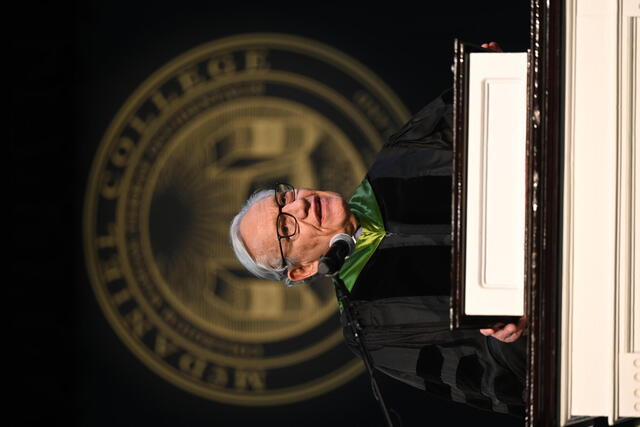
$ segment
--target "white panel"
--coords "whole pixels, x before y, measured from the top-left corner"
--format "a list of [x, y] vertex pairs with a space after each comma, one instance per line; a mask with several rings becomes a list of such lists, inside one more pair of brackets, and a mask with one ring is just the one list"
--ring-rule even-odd
[[564, 154], [563, 235], [562, 262], [562, 289], [560, 345], [560, 397], [559, 420], [560, 426], [565, 426], [569, 421], [572, 415], [572, 378], [573, 374], [571, 362], [572, 346], [573, 306], [571, 297], [573, 293], [573, 242], [574, 228], [572, 222], [574, 215], [573, 199], [574, 171], [572, 167], [575, 148], [575, 126], [576, 70], [575, 57], [577, 30], [577, 22], [576, 0], [567, 0], [565, 14], [565, 32], [564, 36], [565, 52], [564, 56], [565, 68], [565, 93]]
[[[640, 17], [636, 16], [629, 20], [630, 39], [629, 48], [629, 83], [631, 99], [627, 116], [629, 120], [625, 127], [629, 129], [630, 134], [628, 138], [629, 146], [629, 156], [632, 160], [630, 173], [631, 221], [630, 227], [631, 229], [632, 243], [630, 257], [633, 263], [632, 267], [632, 289], [631, 300], [632, 304], [631, 337], [630, 351], [640, 353], [640, 198], [638, 192], [640, 185], [640, 158], [638, 145], [640, 138]], [[640, 2], [637, 2], [636, 14], [640, 12]]]
[[[633, 169], [631, 173], [632, 197], [633, 202], [632, 213], [633, 245], [631, 255], [633, 262], [633, 291], [631, 299], [631, 313], [633, 313], [632, 330], [632, 352], [640, 353], [640, 195], [638, 194], [640, 185], [640, 150], [638, 146], [640, 142], [640, 17], [636, 16], [632, 21], [633, 37], [633, 43], [631, 47], [631, 55], [633, 67], [631, 71], [632, 96], [633, 96], [629, 111], [631, 136], [630, 147], [632, 152], [631, 156], [633, 160]], [[636, 14], [640, 8], [640, 1], [636, 11]]]
[[467, 198], [465, 300], [465, 313], [471, 315], [522, 315], [524, 292], [524, 244], [526, 164], [526, 105], [527, 53], [470, 53], [470, 65], [469, 82]]
[[[631, 174], [632, 196], [632, 217], [633, 243], [631, 255], [633, 262], [633, 292], [631, 298], [631, 313], [633, 313], [632, 330], [632, 343], [631, 348], [633, 352], [640, 352], [640, 193], [640, 149], [638, 145], [640, 141], [640, 18], [636, 17], [633, 20], [634, 37], [633, 50], [633, 61], [632, 78], [633, 96], [630, 111], [632, 137], [630, 141], [631, 155], [633, 161]], [[637, 8], [640, 9], [640, 3]]]
[[525, 189], [525, 133], [526, 104], [514, 103], [514, 94], [526, 94], [526, 82], [521, 79], [485, 79], [484, 84], [484, 129], [482, 141], [483, 158], [482, 165], [483, 183], [481, 199], [483, 204], [482, 209], [481, 239], [483, 247], [481, 252], [482, 260], [482, 273], [479, 284], [484, 288], [505, 288], [520, 289], [523, 283], [524, 257]]
[[638, 133], [638, 19], [640, 0], [601, 1], [597, 0], [569, 0], [566, 9], [566, 91], [565, 164], [563, 260], [563, 279], [561, 367], [561, 421], [563, 425], [573, 416], [607, 416], [611, 425], [624, 416], [640, 416], [640, 356], [637, 352], [639, 343], [638, 264], [637, 250], [640, 246], [637, 190], [639, 165], [637, 145]]
[[[575, 54], [576, 67], [573, 158], [573, 218], [569, 220], [573, 235], [572, 354], [572, 414], [609, 416], [613, 401], [613, 321], [615, 268], [616, 146], [617, 127], [616, 76], [616, 2], [578, 1], [577, 6], [577, 32]], [[601, 338], [594, 343], [594, 337]]]
[[638, 266], [638, 252], [640, 241], [638, 198], [638, 184], [639, 160], [637, 143], [640, 139], [638, 126], [639, 98], [639, 38], [638, 29], [640, 10], [640, 0], [623, 0], [619, 22], [619, 109], [618, 172], [618, 293], [616, 312], [618, 330], [617, 363], [616, 376], [618, 399], [616, 410], [611, 418], [611, 422], [619, 417], [640, 417], [640, 306], [638, 302], [640, 284]]

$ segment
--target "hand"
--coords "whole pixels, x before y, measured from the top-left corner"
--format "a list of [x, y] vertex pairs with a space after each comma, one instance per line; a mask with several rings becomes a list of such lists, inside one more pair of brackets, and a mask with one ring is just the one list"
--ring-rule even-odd
[[498, 52], [503, 52], [502, 48], [495, 42], [488, 42], [490, 43], [485, 43], [481, 44], [481, 47]]
[[479, 329], [480, 333], [486, 336], [490, 336], [504, 342], [512, 342], [517, 340], [521, 336], [525, 329], [527, 324], [526, 316], [522, 316], [519, 320], [517, 325], [512, 323], [506, 325], [499, 323], [490, 328], [484, 329]]

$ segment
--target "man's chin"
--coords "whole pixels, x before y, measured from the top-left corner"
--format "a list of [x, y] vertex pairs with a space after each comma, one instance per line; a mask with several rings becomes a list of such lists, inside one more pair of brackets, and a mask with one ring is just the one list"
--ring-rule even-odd
[[335, 210], [331, 212], [333, 213], [332, 223], [335, 224], [335, 229], [340, 230], [335, 234], [340, 233], [354, 234], [355, 230], [354, 228], [355, 222], [355, 218], [350, 210], [346, 200], [341, 197], [336, 202]]

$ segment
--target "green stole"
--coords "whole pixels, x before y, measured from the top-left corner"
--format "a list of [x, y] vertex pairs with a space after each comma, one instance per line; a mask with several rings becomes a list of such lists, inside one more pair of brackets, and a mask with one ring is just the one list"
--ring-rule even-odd
[[[339, 277], [343, 280], [346, 287], [350, 292], [353, 288], [357, 278], [364, 267], [377, 248], [386, 233], [383, 222], [381, 213], [371, 186], [366, 177], [356, 189], [352, 197], [349, 199], [348, 204], [351, 211], [356, 217], [362, 229], [362, 233], [357, 240], [354, 252], [346, 259], [339, 273]], [[340, 312], [342, 308], [340, 304]]]

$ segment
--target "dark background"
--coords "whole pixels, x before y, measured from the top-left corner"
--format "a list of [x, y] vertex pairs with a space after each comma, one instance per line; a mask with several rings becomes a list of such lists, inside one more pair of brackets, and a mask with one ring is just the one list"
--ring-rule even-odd
[[[222, 37], [250, 32], [276, 32], [308, 37], [337, 48], [374, 71], [397, 94], [413, 114], [450, 85], [453, 38], [476, 43], [496, 41], [507, 51], [523, 51], [529, 47], [529, 0], [455, 3], [426, 2], [414, 3], [386, 2], [382, 5], [341, 6], [323, 3], [273, 4], [242, 2], [205, 2], [93, 1], [76, 2], [33, 2], [4, 19], [19, 19], [22, 25], [12, 33], [12, 57], [8, 83], [11, 89], [9, 171], [12, 222], [5, 224], [12, 248], [9, 269], [13, 277], [6, 302], [11, 305], [8, 329], [17, 335], [11, 344], [19, 354], [14, 374], [19, 383], [16, 394], [21, 425], [45, 422], [84, 426], [223, 426], [273, 425], [292, 422], [306, 426], [375, 426], [384, 425], [364, 375], [328, 395], [296, 404], [266, 408], [225, 406], [192, 395], [163, 380], [143, 365], [118, 339], [99, 309], [85, 269], [82, 247], [82, 204], [91, 162], [101, 138], [113, 117], [136, 87], [161, 66], [192, 47]], [[381, 388], [390, 406], [402, 415], [404, 426], [473, 424], [499, 426], [522, 425], [518, 419], [473, 410], [463, 405], [434, 399], [393, 380], [380, 377]]]

